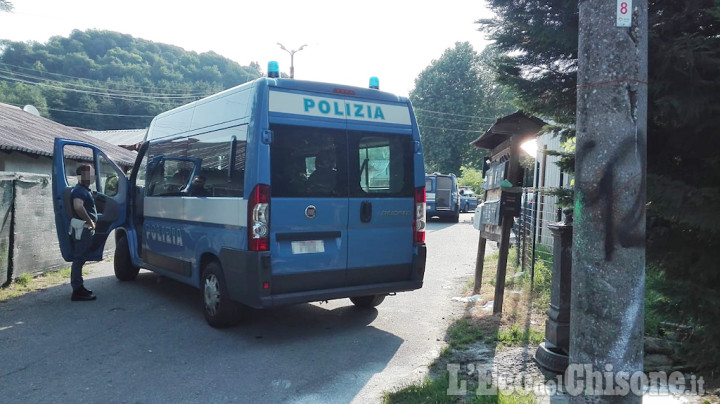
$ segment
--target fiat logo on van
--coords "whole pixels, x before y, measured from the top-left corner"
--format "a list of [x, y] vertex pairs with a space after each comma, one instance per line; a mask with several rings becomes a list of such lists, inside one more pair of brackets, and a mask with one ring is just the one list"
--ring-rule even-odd
[[305, 214], [307, 218], [312, 219], [316, 217], [316, 207], [313, 205], [309, 205], [305, 210]]

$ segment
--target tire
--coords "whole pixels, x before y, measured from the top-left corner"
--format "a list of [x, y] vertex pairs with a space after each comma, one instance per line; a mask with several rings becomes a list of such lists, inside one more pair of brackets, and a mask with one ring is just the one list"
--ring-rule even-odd
[[450, 221], [454, 223], [459, 223], [459, 212], [455, 215], [450, 217]]
[[470, 211], [469, 209], [469, 205], [467, 202], [464, 206], [462, 211], [464, 212], [468, 212]]
[[385, 295], [369, 295], [367, 296], [359, 296], [350, 298], [351, 302], [356, 306], [362, 308], [372, 308], [377, 306], [381, 304], [385, 299]]
[[127, 237], [123, 235], [117, 240], [114, 258], [114, 270], [116, 278], [121, 281], [132, 281], [136, 279], [140, 268], [133, 265], [130, 255], [128, 241]]
[[240, 321], [240, 305], [230, 300], [224, 275], [219, 263], [215, 261], [211, 261], [205, 267], [202, 273], [200, 288], [202, 296], [202, 307], [205, 318], [209, 325], [216, 328], [223, 328], [235, 325]]

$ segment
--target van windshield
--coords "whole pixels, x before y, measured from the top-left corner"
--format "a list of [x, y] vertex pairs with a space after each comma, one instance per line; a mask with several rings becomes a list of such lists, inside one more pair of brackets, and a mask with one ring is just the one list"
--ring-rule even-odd
[[413, 197], [413, 152], [411, 136], [405, 135], [308, 127], [284, 125], [273, 125], [273, 142], [271, 146], [271, 165], [272, 197]]

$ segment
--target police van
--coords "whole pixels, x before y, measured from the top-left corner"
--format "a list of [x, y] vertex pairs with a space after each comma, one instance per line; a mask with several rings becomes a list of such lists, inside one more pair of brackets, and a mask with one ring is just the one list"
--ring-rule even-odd
[[127, 174], [92, 144], [56, 138], [53, 162], [53, 188], [57, 229], [63, 255], [68, 261], [72, 254], [68, 239], [69, 189], [74, 183], [75, 155], [92, 155], [97, 174], [96, 185], [99, 215], [94, 253], [101, 254], [106, 237], [114, 230], [116, 246], [114, 265], [116, 278], [123, 281], [135, 280], [141, 267], [200, 289], [205, 320], [213, 327], [230, 326], [241, 319], [242, 307], [265, 308], [298, 303], [348, 298], [358, 307], [376, 307], [387, 295], [422, 288], [426, 262], [424, 165], [422, 147], [414, 112], [408, 99], [373, 89], [271, 77], [261, 78], [158, 115], [151, 122], [133, 168]]
[[427, 213], [427, 218], [437, 217], [441, 219], [445, 219], [455, 223], [459, 222], [459, 217], [461, 209], [457, 177], [453, 174], [447, 174], [433, 173], [425, 175], [425, 186], [427, 194], [427, 202], [426, 207]]

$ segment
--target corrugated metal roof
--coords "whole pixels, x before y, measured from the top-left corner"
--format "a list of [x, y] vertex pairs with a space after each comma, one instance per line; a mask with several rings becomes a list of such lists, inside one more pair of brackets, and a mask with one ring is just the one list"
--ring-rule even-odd
[[48, 119], [31, 114], [11, 105], [0, 103], [0, 150], [17, 151], [35, 155], [52, 156], [53, 152], [54, 139], [58, 137], [81, 141], [93, 144], [99, 148], [115, 161], [127, 165], [131, 165], [135, 162], [136, 153], [91, 136], [79, 130], [71, 128]]
[[147, 131], [146, 129], [131, 129], [129, 130], [117, 130], [95, 131], [86, 131], [85, 133], [112, 144], [120, 146], [133, 146], [143, 142]]

